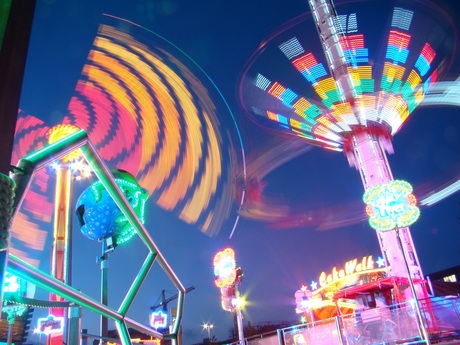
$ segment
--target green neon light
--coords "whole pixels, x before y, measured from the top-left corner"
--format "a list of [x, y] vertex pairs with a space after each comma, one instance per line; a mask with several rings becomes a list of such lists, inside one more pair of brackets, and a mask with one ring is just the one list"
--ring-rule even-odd
[[405, 227], [414, 223], [418, 218], [420, 214], [420, 210], [416, 205], [416, 199], [412, 193], [412, 187], [408, 182], [400, 180], [395, 180], [384, 184], [376, 185], [367, 189], [363, 196], [363, 200], [366, 205], [366, 212], [369, 217], [369, 223], [372, 228], [379, 231], [387, 231], [396, 229], [398, 227]]

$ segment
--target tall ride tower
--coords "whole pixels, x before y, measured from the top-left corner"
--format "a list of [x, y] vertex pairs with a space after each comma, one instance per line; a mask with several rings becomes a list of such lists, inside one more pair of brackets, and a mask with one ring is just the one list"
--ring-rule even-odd
[[[365, 189], [392, 181], [393, 175], [386, 155], [393, 152], [391, 139], [399, 130], [433, 85], [448, 68], [452, 57], [456, 31], [446, 15], [438, 8], [428, 3], [421, 4], [415, 1], [398, 5], [374, 1], [346, 3], [339, 15], [331, 0], [309, 0], [313, 23], [297, 18], [280, 29], [277, 35], [266, 41], [246, 65], [239, 88], [241, 104], [254, 121], [281, 134], [288, 134], [303, 138], [308, 143], [344, 153], [350, 165], [358, 169]], [[404, 253], [400, 250], [396, 231], [377, 232], [378, 240], [392, 276], [407, 277], [406, 259], [412, 278], [424, 278], [409, 228], [403, 227], [397, 229], [402, 239]], [[320, 39], [313, 39], [311, 33], [316, 31]]]

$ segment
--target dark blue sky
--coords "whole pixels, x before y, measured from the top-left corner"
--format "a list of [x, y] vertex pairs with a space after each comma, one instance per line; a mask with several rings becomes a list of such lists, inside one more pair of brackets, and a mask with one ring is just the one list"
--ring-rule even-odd
[[[180, 0], [148, 1], [38, 0], [21, 100], [21, 109], [51, 124], [58, 122], [66, 110], [104, 12], [133, 21], [164, 37], [188, 54], [213, 80], [220, 89], [232, 109], [244, 138], [246, 152], [269, 150], [266, 133], [246, 119], [236, 100], [236, 86], [243, 66], [262, 41], [268, 38], [278, 26], [308, 10], [307, 1], [294, 0], [289, 3], [271, 0], [238, 1], [190, 1]], [[237, 262], [243, 268], [244, 276], [240, 289], [250, 303], [246, 308], [244, 322], [287, 321], [296, 319], [293, 293], [303, 284], [317, 279], [320, 273], [353, 258], [368, 255], [378, 256], [380, 252], [374, 232], [365, 221], [348, 227], [321, 232], [306, 228], [274, 230], [262, 223], [242, 219], [232, 239], [228, 239], [229, 231], [223, 231], [215, 238], [210, 238], [154, 205], [149, 204], [146, 227], [185, 287], [194, 286], [195, 290], [186, 295], [183, 325], [185, 345], [192, 344], [208, 336], [201, 326], [204, 322], [213, 323], [217, 339], [225, 339], [233, 323], [231, 315], [221, 309], [219, 293], [213, 282], [212, 258], [216, 252], [229, 245], [235, 249]], [[407, 180], [424, 193], [443, 182], [446, 176], [460, 176], [460, 117], [457, 109], [442, 107], [417, 111], [394, 139], [395, 154], [389, 157], [394, 177]], [[267, 176], [267, 190], [274, 195], [289, 199], [307, 209], [333, 212], [339, 206], [356, 213], [363, 190], [358, 172], [349, 167], [343, 154], [315, 148], [279, 167]], [[423, 209], [421, 217], [411, 229], [419, 258], [425, 274], [460, 264], [457, 247], [460, 242], [459, 199], [457, 194], [432, 207]], [[95, 297], [99, 296], [99, 267], [94, 260], [100, 253], [100, 244], [86, 240], [75, 227], [74, 233], [73, 286]], [[115, 287], [123, 287], [135, 271], [125, 262], [140, 263], [146, 255], [139, 248], [140, 242], [136, 240], [117, 249], [110, 259], [110, 279], [109, 302], [116, 306], [123, 297]], [[137, 298], [131, 315], [138, 320], [147, 323], [150, 306], [158, 303], [162, 289], [175, 293], [164, 276], [157, 277], [154, 269], [151, 279]], [[98, 333], [95, 316], [84, 311], [83, 326], [91, 333]], [[316, 32], [310, 32], [312, 39], [317, 40]]]

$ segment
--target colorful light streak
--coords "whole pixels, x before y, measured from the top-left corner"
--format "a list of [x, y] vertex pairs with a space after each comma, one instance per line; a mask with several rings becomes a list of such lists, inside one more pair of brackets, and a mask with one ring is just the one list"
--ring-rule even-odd
[[[378, 22], [378, 18], [387, 20], [387, 16], [375, 16], [372, 21], [368, 20], [369, 6], [374, 7], [377, 2], [371, 1], [338, 7], [336, 12], [331, 3], [310, 1], [309, 5], [313, 14], [313, 22], [301, 22], [298, 18], [283, 26], [277, 34], [264, 41], [263, 47], [253, 55], [244, 68], [239, 90], [240, 102], [247, 114], [263, 127], [285, 134], [305, 138], [305, 143], [344, 152], [350, 165], [358, 169], [365, 190], [374, 186], [394, 179], [386, 157], [386, 153], [393, 153], [391, 139], [401, 128], [429, 91], [450, 65], [453, 59], [455, 45], [451, 34], [455, 29], [452, 22], [434, 8], [413, 11], [398, 7], [385, 8], [394, 12], [391, 24]], [[415, 279], [423, 276], [407, 225], [417, 218], [418, 210], [413, 203], [414, 199], [408, 196], [408, 211], [399, 218], [388, 222], [403, 226], [400, 230], [408, 240], [400, 253], [391, 249], [398, 245], [393, 231], [379, 232], [378, 237], [380, 245], [394, 276], [404, 276], [408, 273], [401, 256], [405, 252], [410, 259], [410, 273]], [[329, 68], [328, 74], [314, 81], [301, 82], [298, 66], [293, 65], [294, 57], [298, 55], [315, 57], [315, 63], [322, 63]], [[301, 116], [291, 108], [302, 98], [319, 107], [320, 113], [313, 120]], [[280, 85], [296, 93], [297, 97], [290, 100], [289, 106], [267, 92], [274, 85]], [[264, 75], [269, 84], [263, 89], [256, 89], [252, 81], [253, 75]], [[335, 15], [341, 11], [347, 13], [353, 12], [356, 25], [348, 32], [347, 14]], [[278, 49], [288, 43], [290, 47], [294, 41], [296, 54]], [[309, 34], [315, 30], [318, 34], [318, 44], [313, 43]], [[358, 60], [357, 49], [368, 49], [360, 51], [359, 56], [363, 57], [368, 53], [369, 59]], [[274, 64], [279, 65], [281, 73], [270, 71]], [[433, 47], [436, 57], [432, 59], [433, 55], [428, 47]], [[375, 219], [371, 217], [371, 224], [377, 225]], [[387, 228], [381, 223], [379, 229]], [[359, 67], [365, 67], [360, 74]], [[278, 116], [268, 116], [269, 112]], [[437, 33], [435, 40], [432, 31]], [[388, 4], [379, 3], [382, 7]]]
[[[291, 87], [286, 84], [286, 76], [279, 80], [270, 78], [271, 73], [264, 65], [263, 49], [248, 62], [240, 88], [241, 103], [250, 115], [257, 114], [254, 121], [270, 128], [275, 128], [278, 124], [286, 134], [307, 138], [309, 143], [327, 148], [342, 149], [350, 133], [361, 125], [379, 128], [394, 136], [428, 93], [452, 59], [452, 52], [447, 48], [452, 30], [448, 21], [442, 22], [439, 18], [426, 20], [428, 14], [394, 6], [390, 25], [381, 25], [379, 36], [383, 38], [382, 44], [368, 43], [370, 39], [375, 40], [372, 32], [379, 23], [374, 22], [372, 26], [360, 25], [364, 10], [351, 11], [349, 15], [341, 13], [335, 19], [340, 25], [338, 30], [344, 35], [338, 36], [344, 56], [349, 65], [347, 69], [353, 84], [354, 101], [344, 98], [343, 90], [338, 87], [334, 78], [326, 69], [327, 63], [325, 56], [308, 40], [297, 34], [300, 27], [299, 21], [293, 21], [292, 27], [286, 25], [281, 34], [268, 40], [266, 44], [278, 47], [280, 54], [280, 63], [285, 65], [287, 70], [287, 62], [293, 67], [287, 71], [297, 71], [307, 82], [301, 86]], [[430, 35], [420, 38], [414, 34], [421, 26], [426, 33], [430, 24], [430, 29], [439, 32], [439, 38], [435, 40]], [[297, 106], [308, 103], [315, 106], [315, 116], [296, 117], [301, 114], [307, 114], [305, 106]], [[279, 103], [269, 101], [262, 91], [279, 99]], [[250, 90], [255, 84], [261, 91]], [[289, 90], [289, 98], [283, 94], [284, 90]], [[257, 82], [250, 81], [257, 74]], [[306, 32], [306, 28], [302, 26], [301, 32]], [[278, 116], [269, 116], [273, 112]], [[444, 40], [446, 45], [439, 44]], [[380, 49], [383, 44], [386, 50]], [[363, 8], [368, 4], [360, 4]], [[292, 112], [293, 105], [296, 111]]]
[[213, 262], [215, 278], [215, 283], [217, 287], [222, 288], [233, 285], [237, 277], [236, 265], [235, 258], [235, 251], [231, 248], [227, 248], [215, 254]]
[[[180, 50], [160, 37], [142, 27], [107, 16], [99, 29], [81, 76], [62, 122], [64, 126], [70, 125], [86, 130], [101, 156], [110, 166], [125, 170], [135, 175], [141, 185], [146, 186], [153, 201], [162, 208], [175, 214], [186, 223], [194, 225], [209, 236], [214, 236], [220, 231], [234, 231], [238, 220], [237, 209], [243, 201], [233, 202], [231, 184], [235, 179], [234, 172], [229, 166], [241, 166], [245, 175], [244, 151], [239, 131], [230, 109], [209, 77]], [[36, 266], [49, 236], [43, 224], [50, 221], [53, 209], [52, 188], [49, 183], [50, 175], [43, 170], [36, 174], [33, 185], [13, 223], [12, 253]], [[52, 126], [35, 117], [19, 110], [12, 164], [16, 164], [22, 157], [47, 144], [47, 134]], [[124, 27], [129, 34], [117, 28]]]

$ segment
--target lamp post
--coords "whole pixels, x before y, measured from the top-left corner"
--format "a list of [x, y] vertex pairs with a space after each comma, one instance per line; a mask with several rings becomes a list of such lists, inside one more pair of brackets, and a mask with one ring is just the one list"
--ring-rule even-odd
[[208, 334], [208, 338], [210, 342], [211, 340], [210, 333], [211, 329], [215, 326], [212, 324], [204, 323], [203, 325], [203, 329], [206, 329]]

